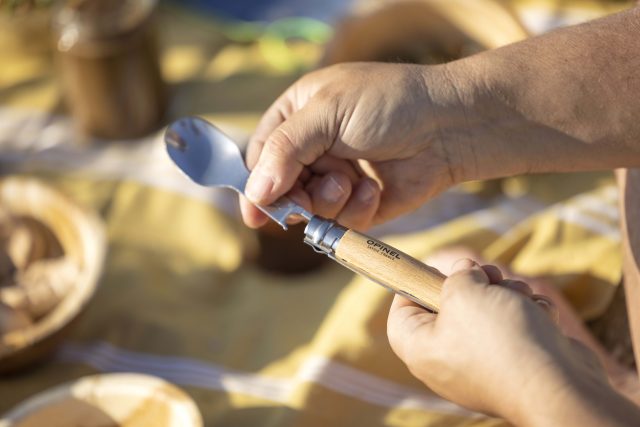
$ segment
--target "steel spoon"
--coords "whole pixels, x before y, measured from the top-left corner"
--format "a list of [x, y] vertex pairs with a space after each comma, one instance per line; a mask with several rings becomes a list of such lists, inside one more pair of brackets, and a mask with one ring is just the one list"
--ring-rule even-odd
[[[192, 180], [200, 185], [231, 188], [243, 196], [249, 173], [238, 146], [225, 134], [212, 124], [198, 117], [186, 117], [173, 122], [167, 129], [165, 133], [165, 140], [167, 152], [176, 165]], [[308, 222], [313, 215], [287, 197], [282, 197], [270, 206], [256, 206], [286, 230], [287, 226], [287, 218], [293, 215], [299, 215]]]

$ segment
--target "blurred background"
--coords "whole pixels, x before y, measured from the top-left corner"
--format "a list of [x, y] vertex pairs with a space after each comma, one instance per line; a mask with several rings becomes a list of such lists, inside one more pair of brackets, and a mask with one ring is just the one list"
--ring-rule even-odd
[[[196, 114], [217, 124], [243, 148], [264, 110], [294, 81], [308, 71], [338, 62], [375, 61], [438, 64], [632, 7], [633, 2], [609, 0], [233, 0], [0, 0], [0, 361], [0, 427], [26, 419], [34, 425], [66, 425], [91, 418], [91, 425], [297, 425], [498, 426], [504, 422], [475, 415], [434, 395], [413, 379], [388, 348], [384, 326], [391, 295], [304, 247], [300, 226], [286, 233], [272, 226], [256, 232], [245, 228], [239, 220], [236, 195], [226, 191], [198, 187], [175, 170], [164, 150], [161, 131], [173, 119]], [[584, 323], [616, 364], [633, 369], [622, 292], [616, 191], [610, 173], [528, 176], [465, 184], [447, 192], [414, 213], [373, 229], [372, 233], [420, 259], [446, 247], [463, 246], [522, 275], [544, 280], [549, 293], [567, 302], [571, 318]]]

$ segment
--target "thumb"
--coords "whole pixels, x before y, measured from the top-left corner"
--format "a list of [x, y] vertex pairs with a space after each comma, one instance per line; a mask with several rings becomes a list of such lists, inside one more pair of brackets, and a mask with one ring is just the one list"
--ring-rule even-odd
[[272, 203], [291, 189], [296, 181], [304, 166], [311, 164], [325, 153], [331, 146], [336, 135], [337, 126], [335, 122], [335, 114], [333, 120], [328, 119], [332, 115], [311, 106], [307, 106], [293, 114], [273, 131], [264, 144], [257, 163], [253, 169], [246, 185], [245, 192], [246, 197], [254, 204], [267, 205]]

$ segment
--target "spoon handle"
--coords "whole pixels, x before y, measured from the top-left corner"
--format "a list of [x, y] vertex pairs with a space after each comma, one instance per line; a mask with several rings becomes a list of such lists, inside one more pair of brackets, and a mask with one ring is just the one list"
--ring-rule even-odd
[[332, 221], [317, 217], [313, 217], [305, 231], [305, 242], [311, 245], [316, 251], [324, 253], [346, 267], [393, 291], [406, 297], [435, 313], [439, 310], [440, 296], [442, 285], [446, 276], [436, 269], [425, 264], [389, 245], [371, 237], [343, 227]]

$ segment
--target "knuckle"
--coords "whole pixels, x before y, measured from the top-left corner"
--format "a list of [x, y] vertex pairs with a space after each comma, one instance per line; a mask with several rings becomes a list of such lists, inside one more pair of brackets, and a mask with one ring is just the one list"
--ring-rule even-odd
[[334, 89], [330, 86], [323, 86], [317, 90], [314, 96], [314, 101], [326, 102], [330, 100], [333, 100], [335, 94]]
[[309, 114], [313, 112], [308, 110], [307, 111], [298, 113], [292, 118], [274, 130], [264, 148], [268, 150], [271, 155], [289, 160], [294, 160], [307, 167], [324, 154], [330, 138], [327, 137], [326, 114]]
[[296, 154], [297, 148], [292, 137], [293, 134], [287, 125], [282, 125], [275, 130], [271, 135], [265, 147], [273, 155], [277, 157], [283, 157], [288, 159]]
[[274, 106], [275, 110], [274, 114], [278, 116], [283, 120], [289, 117], [295, 113], [297, 106], [295, 103], [295, 98], [294, 93], [291, 88], [280, 97]]

